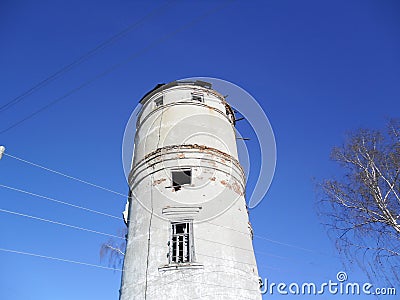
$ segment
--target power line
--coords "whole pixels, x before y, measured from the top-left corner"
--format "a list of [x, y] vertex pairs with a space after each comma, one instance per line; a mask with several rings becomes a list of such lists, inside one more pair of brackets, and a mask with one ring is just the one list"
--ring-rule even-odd
[[[0, 208], [0, 211], [18, 215], [35, 219], [42, 221], [49, 222], [55, 224], [61, 225], [91, 232], [110, 236], [117, 237], [109, 234], [105, 234], [100, 232], [71, 225], [44, 219], [19, 213], [4, 210]], [[220, 260], [229, 261], [233, 262], [247, 265], [252, 266], [256, 266], [254, 264], [242, 261], [220, 257], [199, 252], [195, 252], [199, 255]], [[98, 265], [87, 264], [89, 263], [78, 262], [57, 258], [47, 257], [47, 256], [31, 254], [34, 256], [52, 259], [69, 262], [96, 267]], [[5, 251], [18, 253], [25, 254], [29, 255], [29, 253], [14, 251], [15, 250], [0, 249], [0, 250]], [[157, 244], [152, 245], [164, 250], [166, 247], [165, 245]], [[97, 267], [108, 269], [116, 270], [121, 271], [120, 269], [111, 268], [99, 266]], [[214, 240], [209, 242], [215, 242]], [[226, 246], [232, 246], [231, 244]], [[120, 236], [119, 238], [123, 239]], [[145, 237], [145, 235], [142, 236]]]
[[[109, 267], [78, 261], [67, 259], [55, 257], [44, 255], [28, 252], [23, 251], [19, 251], [11, 249], [4, 248], [0, 248], [0, 251], [8, 253], [11, 253], [23, 255], [35, 257], [52, 260], [75, 264], [80, 265], [88, 266], [97, 268], [110, 270], [123, 272], [123, 269]], [[256, 292], [258, 292], [258, 290], [244, 288], [238, 287], [221, 285], [214, 283], [201, 282], [193, 281], [189, 281], [191, 282], [200, 284], [205, 285], [215, 286], [218, 287], [231, 288]], [[185, 282], [190, 282], [188, 281], [180, 278], [172, 282], [168, 282], [167, 284], [171, 284], [176, 281]], [[193, 274], [189, 277], [194, 276], [204, 275], [205, 272], [204, 272], [200, 274]], [[215, 271], [211, 271], [213, 272], [207, 272], [210, 273], [215, 273]]]
[[[0, 248], [0, 251], [9, 253], [13, 253], [23, 255], [36, 257], [41, 258], [58, 261], [75, 264], [93, 267], [110, 270], [117, 271], [123, 271], [122, 269], [116, 268], [107, 267], [95, 264], [88, 263], [84, 262], [61, 258], [44, 255], [29, 252], [19, 251], [11, 249], [4, 248]], [[221, 287], [232, 288], [243, 290], [253, 291], [256, 292], [256, 290], [244, 288], [230, 286], [226, 286], [220, 285], [214, 283], [198, 282], [193, 282], [196, 283]], [[180, 281], [189, 282], [184, 280], [180, 279], [178, 280]], [[195, 274], [197, 276], [202, 274]], [[171, 285], [172, 282], [167, 283]], [[215, 272], [214, 270], [213, 273]]]
[[[294, 260], [291, 258], [278, 255], [272, 253], [248, 249], [224, 243], [218, 241], [214, 241], [202, 238], [196, 237], [195, 236], [195, 240], [201, 240], [216, 244], [218, 244], [222, 245], [236, 249], [239, 249], [244, 251], [253, 252], [257, 255], [263, 255], [281, 259], [292, 260]], [[230, 261], [234, 261], [236, 260], [227, 259], [203, 253], [196, 251], [196, 254], [202, 255], [208, 257], [213, 258]], [[331, 255], [324, 253], [317, 252], [310, 249], [306, 249], [321, 255], [337, 258], [336, 256]], [[165, 249], [167, 247], [166, 246], [156, 243], [151, 244], [161, 249]], [[287, 246], [287, 244], [265, 238], [268, 241], [272, 241]], [[282, 269], [275, 268], [270, 266], [267, 267], [267, 268], [281, 271]], [[239, 261], [237, 261], [237, 262], [254, 266], [254, 265], [247, 263]], [[158, 230], [163, 230], [162, 228], [158, 227], [152, 227]], [[299, 247], [300, 250], [304, 249], [301, 247]], [[229, 230], [231, 228], [225, 227]], [[232, 229], [233, 230], [242, 233], [239, 231]], [[247, 233], [243, 233], [247, 235], [249, 235]], [[292, 246], [296, 246], [294, 245], [289, 245]]]
[[19, 189], [4, 185], [0, 184], [0, 187], [26, 194], [32, 196], [44, 199], [60, 204], [76, 208], [94, 213], [121, 220], [121, 217], [119, 217], [102, 212], [97, 211], [95, 210], [80, 206], [70, 203], [62, 201], [57, 199], [26, 191], [26, 190]]
[[8, 131], [26, 121], [64, 99], [89, 85], [93, 82], [107, 75], [116, 69], [122, 66], [146, 52], [156, 46], [160, 43], [193, 26], [200, 21], [209, 15], [216, 12], [220, 10], [235, 0], [230, 0], [222, 5], [210, 10], [175, 30], [162, 36], [162, 37], [154, 41], [147, 46], [136, 52], [124, 60], [114, 65], [81, 84], [63, 95], [54, 99], [46, 105], [35, 111], [24, 118], [20, 120], [9, 126], [0, 132], [2, 134]]
[[3, 155], [17, 160], [22, 162], [42, 169], [61, 176], [89, 185], [93, 187], [101, 189], [124, 197], [128, 197], [127, 195], [120, 193], [104, 187], [89, 182], [63, 173], [43, 166], [23, 159], [6, 153], [4, 151]]
[[[259, 235], [254, 234], [253, 237], [259, 239], [272, 243], [288, 247], [307, 252], [329, 257], [338, 258], [337, 256], [307, 248], [287, 243], [272, 239]], [[251, 234], [247, 232], [243, 232], [229, 227], [214, 223], [207, 221], [207, 223], [220, 227], [237, 232], [244, 235], [251, 235]]]
[[30, 256], [36, 257], [53, 260], [59, 261], [76, 264], [105, 269], [117, 271], [122, 271], [122, 269], [112, 268], [94, 264], [77, 261], [66, 259], [49, 256], [32, 253], [3, 248], [0, 248], [0, 251]]
[[[115, 238], [124, 239], [124, 237], [114, 235], [93, 230], [73, 225], [67, 224], [52, 220], [42, 218], [30, 215], [20, 213], [6, 210], [0, 208], [0, 212], [3, 212], [16, 215], [25, 217], [41, 221], [76, 229], [98, 234], [108, 236]], [[195, 252], [199, 255], [222, 260], [235, 262], [252, 266], [257, 266], [251, 263], [234, 260], [215, 256], [199, 252]], [[230, 245], [214, 241], [204, 239], [200, 238], [196, 238], [198, 239], [219, 244], [225, 245], [227, 246], [244, 250], [249, 250], [232, 245]], [[257, 254], [263, 254], [280, 258], [287, 258], [285, 257], [279, 256], [268, 253], [263, 252], [253, 251]], [[165, 250], [166, 246], [159, 244], [153, 244], [152, 245]], [[147, 235], [143, 235], [138, 237], [134, 237], [133, 240], [140, 237], [144, 237]], [[279, 244], [286, 245], [284, 242]], [[269, 241], [271, 239], [265, 239]], [[159, 229], [161, 228], [156, 228]], [[278, 241], [273, 241], [276, 242]]]
[[[133, 198], [126, 195], [112, 190], [72, 176], [63, 173], [43, 166], [29, 161], [9, 154], [4, 151], [4, 155], [17, 160], [39, 168], [70, 179], [107, 191], [127, 198]], [[254, 238], [261, 239], [269, 242], [288, 247], [308, 252], [331, 257], [336, 257], [331, 255], [310, 249], [295, 245], [279, 241], [272, 239], [259, 235], [253, 234]], [[62, 202], [58, 200], [44, 196], [39, 195], [20, 190], [2, 185], [0, 183], [0, 186], [29, 194], [46, 199], [57, 202]], [[207, 223], [216, 226], [220, 227], [237, 232], [241, 234], [248, 235], [252, 235], [248, 232], [244, 232], [225, 226], [207, 221]], [[104, 213], [98, 212], [87, 208], [79, 207], [83, 209], [101, 214], [110, 216], [114, 218], [121, 219], [118, 217], [114, 216]], [[281, 257], [276, 255], [264, 252], [263, 254], [272, 256]], [[67, 205], [73, 206], [75, 205], [69, 204], [64, 202]], [[255, 251], [258, 254], [262, 254], [261, 252]], [[234, 247], [236, 246], [226, 245], [229, 246]]]
[[15, 215], [24, 217], [32, 219], [49, 223], [67, 227], [75, 229], [93, 233], [97, 234], [111, 237], [116, 238], [123, 239], [125, 238], [114, 235], [98, 231], [77, 226], [59, 222], [57, 221], [47, 219], [34, 216], [17, 212], [7, 210], [3, 209], [0, 209], [0, 212], [2, 212]]
[[[53, 173], [67, 178], [73, 180], [110, 192], [127, 198], [134, 198], [121, 193], [112, 190], [75, 177], [63, 173], [43, 166], [21, 158], [9, 154], [5, 152], [4, 153], [5, 156], [12, 158], [25, 163], [42, 169]], [[254, 238], [261, 239], [269, 242], [288, 247], [304, 251], [332, 257], [332, 255], [321, 253], [320, 252], [295, 245], [279, 241], [272, 239], [259, 235], [253, 234]], [[225, 226], [207, 221], [207, 223], [216, 226], [220, 227], [237, 232], [241, 234], [248, 235], [252, 235], [248, 232], [244, 232]]]
[[295, 245], [290, 244], [278, 241], [271, 239], [258, 235], [254, 235], [254, 237], [260, 239], [268, 241], [272, 243], [273, 243], [289, 247], [308, 252], [323, 254], [317, 251], [310, 249], [302, 247]]
[[[274, 243], [281, 245], [288, 246], [286, 247], [291, 247], [296, 249], [305, 251], [310, 252], [316, 252], [316, 251], [295, 245], [282, 242], [268, 238], [264, 237], [259, 235], [253, 234], [253, 237], [256, 238], [261, 239]], [[214, 223], [207, 221], [207, 223], [230, 230], [237, 232], [241, 234], [247, 235], [251, 235], [251, 234], [247, 232], [243, 232], [229, 227]]]
[[153, 10], [149, 13], [137, 21], [98, 45], [96, 47], [82, 55], [75, 60], [49, 76], [24, 92], [1, 106], [0, 107], [0, 113], [8, 109], [21, 101], [28, 96], [32, 94], [36, 91], [42, 88], [73, 68], [81, 64], [102, 49], [112, 44], [120, 39], [128, 33], [136, 28], [147, 19], [155, 15], [160, 12], [162, 12], [171, 4], [177, 1], [174, 0]]
[[[211, 258], [213, 258], [226, 261], [230, 261], [243, 264], [248, 265], [252, 267], [255, 267], [256, 265], [249, 263], [236, 260], [229, 259], [205, 254], [197, 252], [197, 254]], [[38, 255], [32, 254], [32, 256], [54, 259], [59, 260], [67, 261], [69, 260], [58, 258], [54, 258], [47, 256], [42, 255]], [[21, 252], [13, 250], [0, 248], [0, 251], [13, 252], [23, 254], [30, 254], [26, 252]], [[153, 244], [153, 246], [157, 246], [159, 248], [165, 248], [165, 247], [159, 244]], [[92, 264], [80, 263], [81, 264], [91, 265]], [[107, 268], [109, 269], [113, 269], [114, 271], [114, 268]], [[115, 269], [121, 271], [123, 271], [120, 269]], [[0, 209], [0, 211], [5, 211], [1, 209]], [[226, 266], [224, 265], [224, 267], [228, 267]], [[108, 269], [105, 267], [104, 267], [104, 268]]]

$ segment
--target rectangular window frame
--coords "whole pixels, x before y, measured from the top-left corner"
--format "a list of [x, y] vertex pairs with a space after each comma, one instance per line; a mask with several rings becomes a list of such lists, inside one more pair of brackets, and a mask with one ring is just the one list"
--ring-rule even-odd
[[181, 221], [174, 221], [170, 223], [170, 229], [171, 231], [169, 245], [169, 264], [184, 264], [191, 263], [195, 261], [194, 249], [193, 228], [193, 220], [183, 220]]
[[164, 105], [164, 97], [162, 96], [157, 97], [153, 102], [154, 104], [154, 109], [155, 109]]

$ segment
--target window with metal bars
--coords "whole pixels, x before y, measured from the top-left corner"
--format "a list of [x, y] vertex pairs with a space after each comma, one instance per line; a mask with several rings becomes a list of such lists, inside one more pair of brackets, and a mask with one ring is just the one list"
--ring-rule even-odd
[[192, 262], [194, 257], [193, 248], [192, 223], [193, 222], [172, 222], [171, 225], [171, 233], [170, 250], [169, 257], [170, 263], [183, 263]]

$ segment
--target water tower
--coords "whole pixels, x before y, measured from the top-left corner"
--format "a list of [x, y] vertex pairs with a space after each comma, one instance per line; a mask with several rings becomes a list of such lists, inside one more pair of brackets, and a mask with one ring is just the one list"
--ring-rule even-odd
[[245, 200], [245, 176], [238, 159], [235, 129], [235, 119], [233, 111], [223, 96], [213, 89], [211, 84], [201, 81], [189, 81], [158, 85], [141, 99], [142, 106], [137, 119], [134, 151], [129, 181], [131, 193], [127, 214], [128, 234], [120, 294], [120, 300], [145, 299], [260, 299], [259, 278], [252, 243], [252, 232]]

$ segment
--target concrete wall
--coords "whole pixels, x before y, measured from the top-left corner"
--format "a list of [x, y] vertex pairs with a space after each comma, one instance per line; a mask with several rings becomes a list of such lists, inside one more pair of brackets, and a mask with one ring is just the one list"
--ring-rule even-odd
[[[233, 125], [233, 120], [223, 97], [213, 90], [191, 85], [179, 85], [154, 94], [145, 101], [138, 121], [133, 164], [129, 182], [133, 195], [129, 210], [129, 229], [121, 291], [121, 300], [136, 299], [261, 299], [258, 281], [258, 276], [244, 195], [245, 180], [243, 172], [237, 160], [236, 140]], [[168, 259], [169, 247], [168, 242], [171, 236], [171, 221], [189, 220], [193, 222], [194, 259], [191, 263], [170, 264]], [[171, 171], [177, 168], [192, 168], [192, 184], [182, 186], [179, 190], [172, 187]], [[204, 94], [204, 102], [200, 103], [191, 100], [192, 92]], [[164, 105], [157, 108], [152, 102], [160, 96], [164, 95]]]

